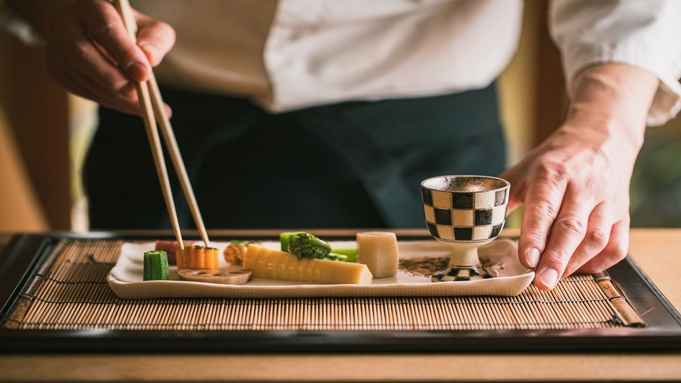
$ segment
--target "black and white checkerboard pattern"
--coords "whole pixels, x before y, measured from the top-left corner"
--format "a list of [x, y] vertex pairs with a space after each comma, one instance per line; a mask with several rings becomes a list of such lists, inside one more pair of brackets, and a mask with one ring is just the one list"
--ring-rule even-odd
[[508, 188], [481, 192], [453, 192], [432, 190], [422, 187], [422, 195], [426, 224], [432, 236], [445, 241], [481, 241], [495, 238], [500, 232], [504, 225], [508, 198]]
[[[434, 280], [439, 281], [466, 281], [490, 278], [491, 276], [485, 269], [476, 267], [454, 267], [450, 265], [449, 269], [442, 270], [438, 272], [433, 275]], [[481, 275], [480, 269], [484, 272]]]

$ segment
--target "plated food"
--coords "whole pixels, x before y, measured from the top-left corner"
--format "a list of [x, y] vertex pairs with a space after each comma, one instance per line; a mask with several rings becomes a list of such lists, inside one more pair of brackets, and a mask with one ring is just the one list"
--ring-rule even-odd
[[395, 233], [391, 232], [366, 232], [357, 234], [358, 262], [367, 265], [369, 269], [375, 278], [384, 278], [395, 277], [398, 269], [399, 255], [399, 251], [397, 239]]
[[[374, 278], [367, 284], [346, 284], [328, 283], [322, 284], [272, 279], [252, 276], [244, 285], [199, 282], [180, 279], [176, 265], [169, 265], [169, 280], [143, 280], [143, 253], [154, 249], [154, 241], [146, 242], [123, 243], [118, 260], [107, 276], [107, 283], [115, 294], [122, 299], [179, 298], [291, 298], [316, 297], [371, 297], [462, 296], [477, 295], [516, 296], [530, 284], [535, 272], [524, 267], [518, 260], [517, 242], [509, 239], [498, 239], [480, 249], [480, 256], [484, 266], [495, 271], [498, 276], [494, 278], [453, 283], [432, 283], [429, 275], [441, 268], [441, 263], [446, 263], [451, 253], [451, 247], [431, 239], [398, 240], [399, 264], [396, 277]], [[344, 238], [329, 240], [333, 253], [347, 254], [346, 262], [356, 263], [357, 253], [357, 240]], [[260, 239], [257, 246], [281, 251], [281, 244], [278, 239]], [[221, 254], [230, 243], [229, 239], [224, 242], [211, 242], [210, 246], [217, 248]], [[219, 257], [219, 271], [233, 267], [223, 257]]]
[[270, 249], [256, 245], [250, 245], [243, 263], [243, 269], [252, 270], [254, 277], [317, 284], [370, 284], [373, 277], [367, 266], [363, 264], [304, 257], [299, 258], [294, 254], [278, 250]]
[[253, 273], [249, 270], [245, 270], [238, 266], [233, 266], [224, 269], [214, 270], [192, 269], [179, 269], [178, 273], [180, 280], [199, 282], [223, 284], [234, 284], [241, 285], [247, 283]]
[[169, 269], [167, 253], [162, 250], [152, 250], [144, 253], [144, 271], [143, 280], [169, 280]]
[[[223, 284], [247, 284], [251, 277], [258, 278], [316, 284], [370, 284], [374, 278], [394, 278], [397, 272], [399, 254], [396, 235], [391, 232], [367, 232], [358, 234], [355, 248], [344, 248], [335, 253], [330, 244], [308, 232], [282, 232], [280, 236], [280, 249], [273, 249], [261, 246], [257, 243], [234, 240], [227, 244], [222, 252], [225, 261], [229, 263], [230, 268], [219, 268], [219, 248], [199, 244], [194, 242], [185, 242], [182, 248], [176, 241], [156, 241], [154, 251], [145, 252], [144, 280], [157, 280], [168, 279], [168, 265], [174, 263], [177, 267], [177, 274], [180, 280], [186, 281]], [[165, 278], [157, 272], [160, 255], [164, 256]], [[168, 252], [175, 255], [169, 263]], [[147, 259], [154, 259], [156, 263], [152, 265]]]
[[[154, 250], [160, 250], [165, 251], [167, 255], [169, 265], [176, 265], [176, 250], [178, 246], [178, 242], [173, 240], [156, 240], [154, 244]], [[185, 247], [192, 246], [198, 242], [195, 241], [183, 241]]]
[[179, 269], [187, 268], [192, 269], [203, 269], [216, 270], [219, 268], [218, 263], [218, 259], [219, 253], [217, 248], [198, 245], [194, 245], [190, 246], [186, 246], [182, 248], [177, 247], [175, 251], [176, 255], [176, 262]]
[[248, 245], [254, 242], [248, 242], [236, 240], [232, 240], [224, 249], [223, 254], [225, 261], [231, 265], [238, 266], [242, 266], [243, 262], [247, 249]]

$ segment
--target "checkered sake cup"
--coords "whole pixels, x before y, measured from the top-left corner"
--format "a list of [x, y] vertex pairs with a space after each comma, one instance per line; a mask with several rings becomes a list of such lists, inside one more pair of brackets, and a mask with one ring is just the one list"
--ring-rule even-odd
[[436, 240], [446, 242], [485, 242], [495, 239], [499, 234], [504, 226], [508, 202], [510, 183], [500, 178], [474, 175], [450, 175], [430, 178], [423, 181], [421, 186], [426, 225], [430, 233]]

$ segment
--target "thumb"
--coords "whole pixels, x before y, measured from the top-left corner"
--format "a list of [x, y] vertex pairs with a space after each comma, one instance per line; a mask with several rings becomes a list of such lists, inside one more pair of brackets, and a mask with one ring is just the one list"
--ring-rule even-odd
[[138, 45], [146, 55], [149, 62], [154, 67], [158, 65], [174, 45], [175, 41], [175, 31], [169, 24], [136, 12], [136, 18], [138, 25], [138, 31], [137, 35]]
[[499, 175], [498, 177], [506, 180], [511, 183], [508, 200], [507, 210], [509, 213], [514, 211], [516, 208], [524, 203], [524, 187], [525, 183], [523, 181], [519, 181], [515, 174], [514, 169], [510, 169], [505, 172]]

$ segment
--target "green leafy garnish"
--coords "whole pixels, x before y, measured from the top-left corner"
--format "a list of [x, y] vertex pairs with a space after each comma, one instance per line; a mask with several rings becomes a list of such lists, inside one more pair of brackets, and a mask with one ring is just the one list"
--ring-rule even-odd
[[[357, 249], [353, 248], [335, 249], [331, 249], [329, 244], [309, 233], [303, 232], [282, 232], [280, 235], [280, 245], [281, 251], [292, 253], [298, 256], [299, 260], [302, 257], [309, 257], [306, 255], [300, 255], [291, 250], [291, 243], [295, 238], [298, 242], [293, 245], [299, 247], [306, 241], [307, 248], [316, 247], [314, 251], [310, 250], [309, 254], [314, 255], [309, 258], [315, 258], [335, 261], [348, 262], [357, 262]], [[318, 256], [327, 251], [328, 248], [328, 253], [320, 257]]]
[[326, 242], [309, 233], [301, 232], [291, 236], [287, 251], [295, 255], [300, 259], [304, 257], [308, 258], [323, 259], [331, 253], [331, 246]]
[[280, 233], [280, 247], [281, 251], [288, 252], [289, 252], [289, 244], [292, 238], [293, 238], [305, 232], [284, 232]]

